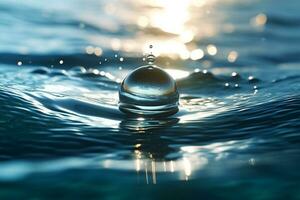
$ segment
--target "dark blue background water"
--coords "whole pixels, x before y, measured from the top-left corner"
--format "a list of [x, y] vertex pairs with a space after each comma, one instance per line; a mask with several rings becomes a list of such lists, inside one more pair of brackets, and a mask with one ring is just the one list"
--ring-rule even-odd
[[[0, 5], [0, 161], [0, 199], [7, 199], [215, 199], [300, 199], [299, 163], [300, 159], [300, 94], [300, 3], [296, 0], [279, 1], [265, 0], [159, 1], [139, 1], [127, 0], [119, 1], [73, 0], [61, 1], [55, 0], [33, 1], [1, 0]], [[153, 53], [157, 55], [157, 65], [165, 69], [176, 79], [180, 94], [180, 111], [176, 115], [161, 119], [128, 118], [118, 111], [118, 90], [120, 82], [128, 72], [144, 64], [143, 53], [147, 53], [149, 44], [154, 44]]]

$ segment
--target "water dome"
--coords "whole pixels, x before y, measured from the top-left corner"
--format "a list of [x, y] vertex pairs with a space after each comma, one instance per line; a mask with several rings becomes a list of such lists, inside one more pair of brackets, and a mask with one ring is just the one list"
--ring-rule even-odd
[[119, 110], [129, 115], [143, 116], [147, 117], [148, 116], [168, 116], [174, 114], [178, 111], [178, 107], [179, 93], [178, 93], [175, 80], [166, 72], [164, 70], [153, 64], [155, 57], [151, 54], [147, 56], [148, 65], [142, 66], [138, 68], [133, 71], [125, 78], [121, 84], [119, 92]]

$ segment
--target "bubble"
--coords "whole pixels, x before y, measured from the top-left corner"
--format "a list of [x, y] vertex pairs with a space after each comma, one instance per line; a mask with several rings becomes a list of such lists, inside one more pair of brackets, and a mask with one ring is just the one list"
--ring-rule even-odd
[[166, 116], [174, 114], [178, 111], [178, 106], [179, 94], [177, 90], [176, 84], [174, 80], [170, 75], [160, 68], [154, 65], [147, 65], [138, 68], [132, 72], [125, 78], [121, 84], [119, 92], [119, 107], [120, 111], [130, 115], [144, 116], [148, 117], [157, 116]]

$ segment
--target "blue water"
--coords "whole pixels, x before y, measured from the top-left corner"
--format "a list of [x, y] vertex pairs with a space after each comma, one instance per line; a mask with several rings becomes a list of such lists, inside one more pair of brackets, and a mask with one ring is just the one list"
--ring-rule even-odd
[[[153, 1], [55, 0], [32, 1], [2, 0], [0, 4], [0, 163], [0, 199], [261, 199], [300, 199], [300, 58], [300, 2], [296, 0], [277, 1], [271, 0]], [[140, 117], [129, 117], [118, 110], [118, 92], [120, 83], [129, 72], [146, 63], [143, 59], [150, 43], [154, 46], [153, 52], [157, 57], [155, 64], [164, 69], [175, 78], [180, 93], [179, 112], [171, 117], [145, 119]]]

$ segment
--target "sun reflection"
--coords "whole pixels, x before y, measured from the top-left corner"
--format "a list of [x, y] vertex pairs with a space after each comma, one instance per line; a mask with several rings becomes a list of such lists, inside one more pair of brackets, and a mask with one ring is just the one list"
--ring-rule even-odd
[[174, 162], [172, 161], [170, 161], [170, 172], [172, 172], [172, 174], [175, 170]]
[[[228, 157], [232, 151], [239, 151], [243, 150], [248, 147], [254, 141], [250, 140], [241, 141], [235, 140], [230, 141], [210, 143], [204, 145], [186, 146], [182, 146], [176, 153], [181, 156], [181, 158], [169, 160], [161, 159], [157, 159], [155, 155], [150, 152], [139, 149], [135, 149], [133, 152], [133, 160], [106, 159], [100, 162], [100, 166], [107, 169], [130, 170], [135, 170], [138, 176], [145, 176], [145, 182], [148, 184], [154, 184], [158, 183], [162, 173], [167, 173], [171, 176], [184, 180], [188, 181], [197, 176], [200, 170], [205, 169], [209, 163], [214, 162], [220, 162]], [[255, 165], [256, 160], [252, 157], [249, 161], [249, 165]], [[133, 146], [136, 148], [141, 148], [143, 145], [139, 143]]]
[[176, 80], [176, 79], [180, 79], [188, 77], [190, 74], [189, 72], [183, 70], [171, 69], [165, 69], [165, 70], [170, 76]]
[[198, 60], [202, 58], [203, 58], [204, 54], [203, 50], [201, 49], [196, 49], [192, 51], [190, 55], [190, 58], [193, 60]]
[[111, 40], [111, 48], [115, 51], [119, 51], [121, 47], [121, 43], [120, 39], [115, 38]]
[[[92, 55], [101, 56], [104, 49], [110, 49], [114, 51], [120, 51], [135, 55], [144, 50], [144, 47], [148, 48], [150, 43], [157, 47], [157, 54], [167, 56], [173, 59], [181, 59], [185, 60], [191, 58], [191, 54], [195, 54], [197, 59], [203, 57], [199, 50], [197, 54], [192, 53], [197, 47], [201, 39], [207, 36], [213, 36], [225, 27], [225, 24], [220, 27], [216, 26], [218, 22], [223, 20], [220, 12], [213, 16], [210, 14], [215, 11], [218, 0], [162, 0], [151, 0], [147, 1], [139, 0], [128, 0], [115, 4], [110, 2], [106, 3], [102, 7], [104, 15], [103, 20], [96, 20], [94, 12], [84, 12], [80, 17], [82, 22], [79, 25], [80, 28], [87, 28], [87, 24], [118, 34], [124, 30], [124, 34], [118, 38], [107, 38], [107, 36], [102, 34], [92, 34], [88, 36], [89, 43], [93, 45], [86, 48], [85, 53]], [[212, 47], [208, 52], [209, 55], [215, 55], [216, 49]], [[133, 34], [126, 34], [134, 30], [135, 36], [129, 37]], [[263, 21], [262, 16], [261, 19], [257, 21]]]
[[186, 178], [187, 180], [190, 175], [191, 175], [192, 171], [191, 165], [190, 161], [186, 158], [183, 158], [184, 171], [185, 171]]
[[[147, 52], [149, 43], [153, 44], [157, 48], [154, 56], [161, 55], [167, 56], [173, 59], [201, 59], [204, 54], [204, 50], [197, 50], [197, 44], [203, 37], [215, 35], [221, 29], [215, 25], [219, 18], [219, 13], [216, 18], [210, 16], [216, 4], [217, 0], [162, 0], [151, 0], [147, 1], [139, 0], [127, 0], [126, 3], [131, 9], [124, 9], [122, 3], [116, 5], [112, 3], [105, 4], [103, 12], [114, 17], [108, 17], [103, 20], [94, 20], [90, 13], [86, 13], [82, 17], [82, 21], [86, 21], [93, 25], [100, 27], [113, 32], [121, 31], [122, 27], [118, 26], [121, 24], [130, 25], [126, 27], [137, 27], [136, 35], [132, 38], [126, 36], [126, 34], [120, 38], [113, 38], [109, 39], [99, 35], [93, 35], [89, 36], [90, 43], [96, 46], [101, 46], [102, 49], [110, 48], [114, 51], [122, 51], [128, 53], [139, 53], [142, 51]], [[89, 46], [85, 49], [87, 54], [94, 54], [98, 56], [102, 55], [102, 51], [92, 46]], [[211, 45], [207, 53], [210, 55], [216, 55], [216, 49]], [[196, 21], [197, 26], [194, 25]], [[117, 20], [111, 20], [115, 18]]]
[[232, 63], [236, 61], [238, 57], [238, 52], [234, 51], [230, 51], [232, 52], [229, 52], [228, 57], [227, 56], [228, 61]]
[[207, 51], [209, 55], [213, 55], [212, 56], [217, 54], [217, 47], [214, 45], [211, 44], [207, 46]]
[[[147, 7], [146, 12], [137, 18], [137, 25], [142, 28], [145, 33], [150, 35], [148, 39], [143, 38], [142, 42], [149, 40], [156, 48], [155, 55], [166, 55], [172, 58], [179, 58], [185, 60], [190, 58], [193, 60], [201, 59], [204, 55], [204, 51], [201, 49], [195, 49], [196, 45], [192, 44], [193, 40], [198, 39], [207, 35], [211, 36], [216, 33], [216, 28], [209, 24], [206, 20], [201, 22], [198, 26], [205, 26], [205, 29], [201, 29], [191, 26], [191, 22], [202, 17], [205, 17], [206, 13], [205, 11], [212, 5], [214, 1], [198, 0], [188, 0], [184, 1], [180, 0], [166, 0], [162, 1], [156, 0], [151, 0], [149, 1], [139, 1], [140, 5]], [[149, 44], [148, 42], [143, 45], [143, 52], [147, 52]], [[213, 55], [215, 51], [213, 47], [210, 51]], [[191, 11], [193, 9], [198, 9], [197, 13]], [[154, 33], [156, 37], [151, 37]]]
[[150, 15], [150, 24], [154, 27], [156, 27], [166, 32], [179, 35], [184, 32], [185, 23], [189, 20], [190, 16], [188, 11], [190, 11], [188, 9], [190, 5], [190, 1], [188, 0], [184, 1], [180, 0], [165, 0], [163, 1], [153, 0], [149, 2], [151, 2], [153, 6], [154, 5], [160, 9], [158, 9], [154, 10], [152, 15]]
[[267, 16], [263, 13], [261, 13], [257, 15], [250, 20], [250, 24], [254, 26], [262, 27], [263, 26], [267, 23]]

